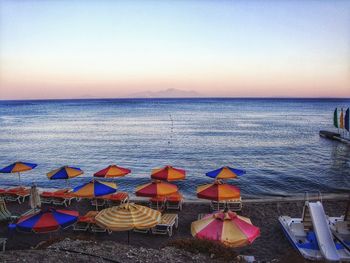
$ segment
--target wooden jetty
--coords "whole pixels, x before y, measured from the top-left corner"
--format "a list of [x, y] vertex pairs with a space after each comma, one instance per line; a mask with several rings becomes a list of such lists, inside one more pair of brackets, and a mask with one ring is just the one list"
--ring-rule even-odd
[[328, 139], [339, 141], [350, 145], [350, 139], [342, 137], [341, 136], [339, 133], [332, 132], [323, 130], [322, 129], [319, 133], [320, 136]]

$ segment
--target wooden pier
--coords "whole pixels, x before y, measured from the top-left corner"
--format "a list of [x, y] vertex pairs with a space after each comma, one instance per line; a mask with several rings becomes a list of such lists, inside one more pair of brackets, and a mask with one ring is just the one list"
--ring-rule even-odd
[[327, 131], [321, 130], [319, 133], [320, 136], [325, 138], [341, 142], [345, 143], [350, 145], [350, 139], [342, 137], [340, 137], [342, 136], [338, 133]]

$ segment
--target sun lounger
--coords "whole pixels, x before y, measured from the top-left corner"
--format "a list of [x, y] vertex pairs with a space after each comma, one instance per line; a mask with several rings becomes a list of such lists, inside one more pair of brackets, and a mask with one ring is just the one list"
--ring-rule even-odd
[[211, 201], [210, 207], [211, 211], [214, 211], [223, 210], [226, 208], [229, 210], [237, 212], [242, 210], [242, 201], [241, 197], [237, 199], [235, 199], [222, 201], [216, 202], [218, 201]]
[[86, 231], [90, 230], [92, 232], [108, 232], [109, 234], [112, 232], [104, 228], [103, 228], [97, 225], [95, 219], [95, 218], [98, 213], [98, 211], [89, 211], [83, 216], [79, 216], [78, 220], [77, 221], [74, 225], [73, 230], [76, 231]]
[[59, 190], [52, 192], [45, 191], [40, 194], [41, 199], [41, 203], [50, 204], [52, 204], [54, 200], [54, 195], [56, 194], [69, 193], [67, 192], [71, 189], [59, 189]]
[[224, 201], [211, 201], [210, 206], [211, 211], [215, 211], [224, 210], [226, 207], [226, 202]]
[[76, 198], [72, 193], [68, 192], [60, 193], [55, 193], [54, 191], [53, 195], [53, 199], [52, 203], [55, 205], [64, 205], [66, 207], [70, 205], [72, 200], [76, 199]]
[[226, 201], [226, 208], [229, 210], [237, 212], [237, 211], [241, 211], [242, 209], [242, 201], [241, 196], [239, 199], [229, 200]]
[[10, 211], [7, 209], [5, 201], [1, 197], [0, 202], [0, 221], [8, 221], [12, 222], [16, 220], [18, 217], [19, 216], [12, 215]]
[[103, 198], [95, 198], [97, 199], [92, 199], [91, 201], [91, 205], [97, 207], [104, 207], [106, 204], [106, 200]]
[[165, 208], [166, 201], [166, 197], [154, 197], [150, 199], [149, 203], [149, 207], [156, 210], [161, 211], [163, 211]]
[[106, 199], [107, 204], [109, 207], [113, 206], [117, 206], [125, 203], [128, 202], [129, 198], [129, 196], [127, 192], [117, 192], [119, 193], [112, 194], [104, 197], [105, 201]]
[[166, 197], [166, 209], [172, 210], [170, 209], [177, 210], [182, 210], [183, 198], [181, 194], [177, 192], [177, 193], [171, 195]]
[[7, 238], [0, 238], [0, 247], [2, 244], [2, 252], [4, 252], [6, 248], [6, 246]]
[[152, 234], [168, 234], [169, 238], [170, 237], [173, 235], [173, 227], [178, 228], [178, 215], [176, 214], [163, 214], [161, 218], [161, 222], [151, 229]]
[[26, 197], [29, 197], [30, 193], [30, 189], [29, 188], [19, 187], [14, 187], [16, 188], [11, 188], [6, 190], [4, 194], [4, 197], [6, 201], [16, 201], [19, 203], [20, 203], [24, 202]]

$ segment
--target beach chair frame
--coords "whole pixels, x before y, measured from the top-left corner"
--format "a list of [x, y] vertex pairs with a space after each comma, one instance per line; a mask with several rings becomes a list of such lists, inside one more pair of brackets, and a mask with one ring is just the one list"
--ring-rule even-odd
[[177, 210], [182, 211], [183, 201], [182, 199], [178, 201], [168, 200], [166, 202], [166, 209], [169, 210]]
[[164, 211], [166, 207], [166, 199], [159, 201], [154, 201], [150, 199], [149, 203], [149, 207], [152, 209], [160, 211]]
[[0, 247], [2, 244], [2, 252], [5, 252], [6, 248], [7, 238], [0, 238]]
[[7, 209], [6, 204], [4, 200], [5, 199], [0, 199], [0, 221], [8, 221], [13, 222], [18, 219], [18, 216], [12, 215], [10, 211]]
[[241, 211], [243, 206], [241, 196], [239, 199], [229, 200], [226, 201], [226, 208], [229, 210], [237, 212], [237, 211]]
[[170, 217], [171, 221], [170, 219], [168, 223], [163, 223], [161, 218], [161, 222], [151, 229], [152, 234], [157, 234], [168, 235], [170, 238], [173, 234], [173, 227], [178, 228], [178, 223], [179, 219], [178, 218], [178, 214], [164, 214], [163, 213], [162, 218], [166, 217]]

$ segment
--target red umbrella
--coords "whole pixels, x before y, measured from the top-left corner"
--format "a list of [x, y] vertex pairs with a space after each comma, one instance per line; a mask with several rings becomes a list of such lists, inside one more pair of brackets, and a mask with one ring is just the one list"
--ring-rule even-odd
[[119, 177], [124, 176], [130, 173], [131, 171], [131, 170], [126, 168], [120, 167], [116, 165], [109, 165], [109, 166], [99, 171], [94, 174], [95, 177], [105, 177], [103, 178]]

